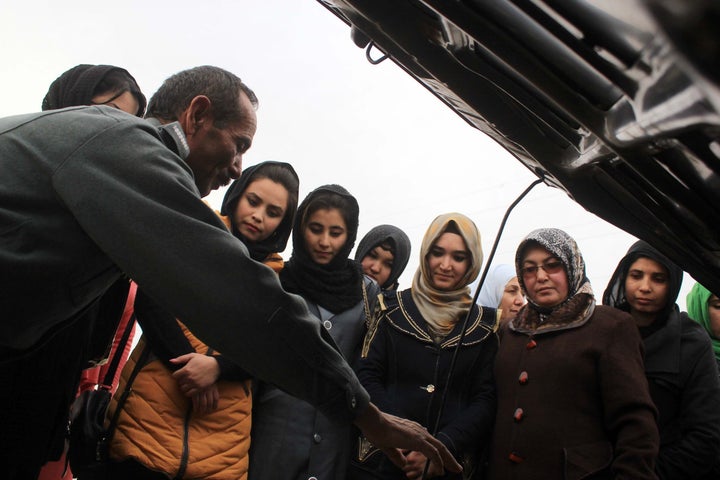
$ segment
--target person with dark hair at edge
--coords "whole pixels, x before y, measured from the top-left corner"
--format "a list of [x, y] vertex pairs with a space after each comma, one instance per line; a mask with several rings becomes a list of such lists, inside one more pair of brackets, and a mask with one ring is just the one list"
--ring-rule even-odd
[[[462, 469], [445, 447], [417, 424], [380, 412], [371, 402], [351, 369], [299, 297], [284, 292], [274, 271], [249, 257], [247, 249], [200, 198], [240, 175], [242, 156], [250, 148], [256, 129], [257, 96], [236, 76], [220, 68], [207, 66], [185, 70], [167, 79], [149, 102], [147, 121], [103, 105], [13, 116], [0, 119], [0, 307], [4, 313], [0, 328], [0, 422], [3, 426], [0, 449], [5, 478], [35, 478], [42, 464], [60, 454], [51, 448], [51, 439], [66, 427], [68, 403], [74, 398], [76, 381], [92, 345], [86, 337], [89, 327], [84, 315], [122, 275], [132, 278], [151, 299], [184, 322], [197, 337], [252, 374], [318, 406], [324, 414], [340, 424], [353, 422], [400, 465], [406, 463], [401, 449], [420, 450], [453, 471]], [[15, 400], [19, 393], [44, 397], [42, 408], [29, 408]], [[49, 384], [35, 378], [31, 389], [22, 372], [35, 364]], [[62, 357], [51, 357], [58, 345], [64, 345]]]
[[396, 226], [383, 224], [372, 228], [359, 242], [355, 255], [355, 260], [360, 262], [364, 274], [376, 281], [384, 293], [392, 294], [398, 287], [398, 280], [408, 263], [411, 251], [411, 243], [406, 233]]
[[[53, 110], [76, 106], [97, 105], [106, 105], [140, 117], [144, 114], [147, 102], [136, 81], [128, 71], [117, 66], [81, 64], [68, 70], [52, 82], [42, 102], [42, 110]], [[102, 321], [90, 320], [94, 325], [91, 343], [97, 345], [97, 351], [90, 355], [88, 367], [82, 371], [78, 391], [92, 389], [105, 378], [108, 359], [113, 357], [117, 349], [124, 330], [131, 318], [136, 286], [130, 283], [128, 279], [122, 278], [113, 286], [93, 310], [87, 312], [87, 316], [100, 315], [108, 317]], [[46, 463], [37, 480], [72, 479], [72, 473], [63, 455], [58, 461]], [[111, 392], [116, 390], [121, 369], [128, 357], [135, 329], [133, 325], [130, 336], [124, 346], [118, 368], [110, 387]], [[28, 404], [33, 401], [44, 402], [42, 396], [34, 396], [25, 400]], [[58, 437], [51, 441], [58, 445], [62, 439]]]
[[715, 294], [699, 283], [695, 283], [686, 298], [687, 312], [689, 317], [705, 328], [711, 340], [716, 360], [720, 370], [720, 296]]
[[660, 449], [655, 470], [661, 480], [717, 480], [720, 476], [720, 380], [711, 341], [706, 331], [678, 308], [676, 301], [682, 284], [683, 271], [663, 254], [644, 241], [638, 241], [631, 246], [616, 268], [603, 295], [603, 303], [629, 313], [642, 338], [645, 349], [644, 367], [653, 401], [658, 410], [658, 427], [660, 435]]
[[128, 71], [120, 67], [109, 65], [100, 65], [80, 64], [66, 71], [51, 84], [47, 93], [42, 102], [42, 111], [61, 109], [74, 106], [93, 105], [105, 105], [113, 107], [139, 117], [144, 115], [147, 102], [136, 81]]

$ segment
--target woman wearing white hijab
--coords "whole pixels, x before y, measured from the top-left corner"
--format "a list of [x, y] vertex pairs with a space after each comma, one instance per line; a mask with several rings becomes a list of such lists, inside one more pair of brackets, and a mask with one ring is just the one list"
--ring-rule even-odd
[[502, 324], [515, 317], [521, 308], [526, 302], [525, 296], [523, 295], [514, 266], [507, 264], [500, 264], [492, 267], [489, 272], [482, 287], [478, 297], [478, 304], [487, 306], [498, 309], [500, 323]]

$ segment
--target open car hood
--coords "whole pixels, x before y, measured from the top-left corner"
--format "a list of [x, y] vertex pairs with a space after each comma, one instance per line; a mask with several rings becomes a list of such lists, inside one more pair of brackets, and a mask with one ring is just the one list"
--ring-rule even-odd
[[547, 184], [563, 189], [584, 208], [633, 235], [650, 242], [712, 291], [720, 293], [720, 110], [720, 8], [715, 1], [659, 0], [650, 1], [614, 0], [318, 0], [350, 27], [356, 45], [368, 48], [368, 59], [386, 55], [468, 122], [494, 139]]

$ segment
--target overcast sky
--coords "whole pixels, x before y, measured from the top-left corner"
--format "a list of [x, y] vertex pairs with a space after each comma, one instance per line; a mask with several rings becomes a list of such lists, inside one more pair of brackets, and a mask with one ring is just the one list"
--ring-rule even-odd
[[[246, 166], [270, 159], [293, 163], [301, 179], [301, 200], [311, 189], [326, 183], [340, 183], [356, 196], [361, 208], [359, 237], [377, 224], [392, 223], [405, 230], [414, 245], [411, 259], [400, 285], [408, 288], [418, 263], [418, 249], [426, 227], [436, 215], [454, 210], [466, 214], [478, 224], [487, 256], [505, 209], [534, 178], [524, 166], [482, 133], [477, 132], [390, 60], [374, 66], [366, 61], [364, 51], [352, 44], [349, 28], [315, 0], [209, 1], [154, 1], [126, 0], [122, 2], [7, 0], [0, 4], [0, 48], [4, 64], [0, 92], [0, 116], [37, 111], [50, 83], [65, 70], [79, 63], [113, 64], [129, 69], [149, 98], [166, 77], [182, 69], [207, 64], [223, 67], [239, 75], [259, 95], [258, 130], [252, 149], [243, 157]], [[563, 229], [576, 239], [587, 263], [588, 275], [599, 297], [615, 267], [635, 238], [578, 207], [564, 192], [540, 185], [518, 206], [509, 221], [494, 263], [512, 263], [515, 248], [524, 235], [535, 228], [550, 226]], [[685, 295], [694, 282], [687, 276], [678, 302], [684, 309]], [[219, 209], [222, 190], [207, 197]], [[291, 244], [283, 256], [289, 259]]]

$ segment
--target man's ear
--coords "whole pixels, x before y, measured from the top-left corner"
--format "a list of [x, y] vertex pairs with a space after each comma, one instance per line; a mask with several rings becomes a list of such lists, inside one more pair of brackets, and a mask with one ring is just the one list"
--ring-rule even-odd
[[205, 125], [212, 124], [213, 120], [212, 103], [208, 97], [204, 95], [200, 95], [193, 98], [187, 108], [183, 111], [179, 120], [186, 135], [192, 135]]

